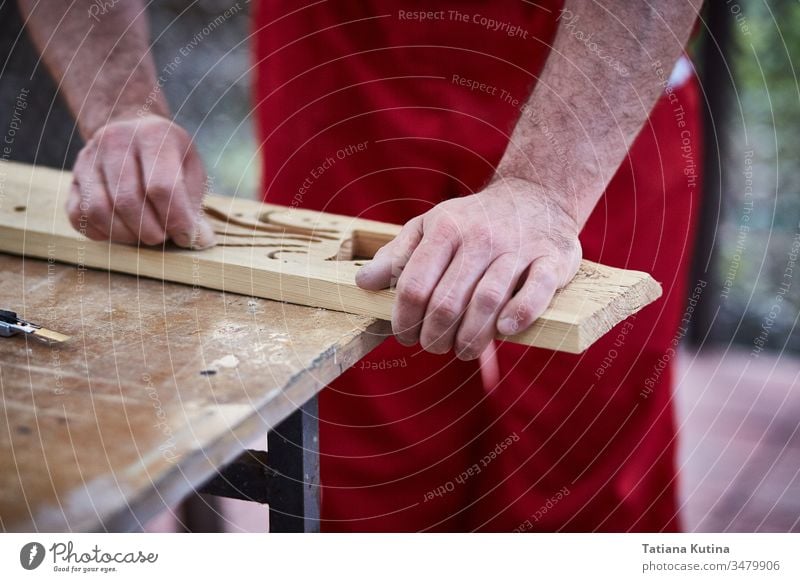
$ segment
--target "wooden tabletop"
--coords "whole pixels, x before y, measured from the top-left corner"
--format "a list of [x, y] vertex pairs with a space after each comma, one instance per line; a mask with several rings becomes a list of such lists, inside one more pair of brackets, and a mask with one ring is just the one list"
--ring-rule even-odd
[[0, 254], [0, 307], [15, 310], [22, 317], [73, 337], [68, 343], [51, 346], [29, 337], [0, 338], [0, 531], [128, 530], [178, 501], [238, 455], [248, 443], [276, 425], [383, 340], [389, 324], [368, 318], [173, 284]]

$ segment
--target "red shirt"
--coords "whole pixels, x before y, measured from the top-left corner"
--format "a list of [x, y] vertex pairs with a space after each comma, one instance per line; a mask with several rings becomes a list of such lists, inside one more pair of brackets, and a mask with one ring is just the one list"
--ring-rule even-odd
[[[677, 91], [689, 126], [678, 127], [671, 102], [663, 98], [581, 235], [585, 257], [613, 265], [649, 271], [665, 286], [665, 296], [626, 325], [624, 347], [615, 347], [621, 326], [580, 357], [505, 344], [498, 350], [502, 380], [487, 397], [474, 364], [403, 348], [388, 340], [367, 359], [407, 363], [387, 370], [354, 370], [343, 375], [321, 398], [325, 529], [645, 529], [675, 529], [673, 444], [668, 361], [654, 377], [659, 360], [672, 345], [682, 308], [693, 221], [699, 187], [688, 187], [680, 145], [688, 134], [695, 168], [700, 166], [696, 86], [691, 82]], [[313, 3], [255, 3], [255, 115], [262, 156], [263, 193], [268, 202], [364, 217], [401, 224], [446, 199], [480, 190], [489, 180], [549, 52], [557, 27], [560, 2], [399, 1], [343, 2], [326, 1]], [[484, 457], [486, 451], [515, 434], [520, 437], [507, 452], [439, 498], [427, 498]], [[556, 507], [530, 520], [566, 487]], [[614, 367], [596, 375], [614, 349]], [[652, 394], [641, 395], [648, 378]]]
[[[418, 20], [413, 16], [417, 10], [430, 10], [431, 2], [324, 2], [305, 8], [274, 8], [275, 3], [259, 3], [256, 13], [256, 100], [258, 131], [263, 149], [263, 183], [267, 201], [381, 220], [401, 224], [446, 198], [477, 191], [485, 184], [504, 151], [511, 130], [545, 60], [554, 33], [558, 2], [543, 2], [540, 7], [521, 2], [493, 3], [437, 2], [435, 15], [444, 19]], [[490, 31], [483, 19], [520, 26], [525, 37]], [[367, 148], [340, 160], [336, 153], [361, 143]], [[331, 157], [337, 161], [317, 178], [315, 170]]]

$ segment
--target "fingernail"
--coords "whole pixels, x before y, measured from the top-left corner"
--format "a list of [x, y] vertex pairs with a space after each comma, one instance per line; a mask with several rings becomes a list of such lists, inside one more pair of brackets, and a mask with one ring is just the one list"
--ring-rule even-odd
[[396, 339], [398, 343], [405, 347], [409, 347], [414, 346], [416, 342], [412, 340], [410, 340], [404, 337], [395, 335], [395, 339]]
[[368, 278], [370, 269], [369, 270], [369, 265], [365, 265], [360, 267], [355, 276], [355, 280], [357, 285], [361, 285]]
[[378, 272], [371, 263], [361, 267], [356, 273], [355, 278], [356, 285], [364, 289], [375, 291], [385, 288], [385, 282], [383, 285]]
[[478, 355], [477, 355], [472, 351], [466, 350], [468, 351], [461, 351], [456, 353], [457, 358], [462, 361], [471, 361], [477, 359]]
[[216, 236], [212, 228], [205, 220], [202, 219], [198, 221], [197, 226], [191, 238], [191, 249], [200, 250], [215, 246], [217, 242]]

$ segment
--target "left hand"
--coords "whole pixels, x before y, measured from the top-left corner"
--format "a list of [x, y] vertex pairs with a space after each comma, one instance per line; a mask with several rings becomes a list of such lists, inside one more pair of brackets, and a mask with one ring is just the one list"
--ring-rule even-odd
[[377, 290], [396, 285], [397, 294], [392, 316], [393, 333], [401, 344], [409, 346], [419, 342], [426, 351], [442, 355], [453, 348], [460, 359], [469, 360], [479, 357], [497, 333], [514, 335], [530, 327], [548, 306], [556, 290], [567, 284], [577, 272], [582, 257], [577, 219], [560, 202], [564, 195], [523, 180], [511, 179], [498, 181], [479, 193], [446, 201], [408, 222], [396, 238], [379, 250], [372, 261], [360, 269], [356, 277], [357, 284], [364, 289]]

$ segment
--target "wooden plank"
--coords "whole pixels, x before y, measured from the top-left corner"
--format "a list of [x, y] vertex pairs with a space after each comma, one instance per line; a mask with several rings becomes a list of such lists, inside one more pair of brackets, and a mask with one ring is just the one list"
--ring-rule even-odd
[[[5, 166], [5, 197], [0, 208], [0, 251], [182, 283], [390, 320], [394, 290], [371, 292], [356, 287], [354, 277], [361, 264], [399, 232], [400, 226], [220, 196], [207, 197], [206, 212], [221, 240], [217, 247], [201, 251], [139, 247], [90, 241], [73, 230], [63, 209], [71, 181], [71, 173], [11, 163]], [[646, 273], [624, 270], [584, 261], [575, 279], [556, 295], [551, 305], [529, 330], [507, 339], [524, 344], [580, 354], [612, 327], [659, 297], [662, 288]]]
[[20, 316], [73, 336], [69, 342], [51, 345], [23, 336], [0, 339], [0, 531], [113, 531], [137, 529], [152, 516], [173, 506], [263, 436], [384, 339], [390, 328], [385, 322], [365, 317], [174, 284], [0, 254], [0, 304], [16, 309]]

